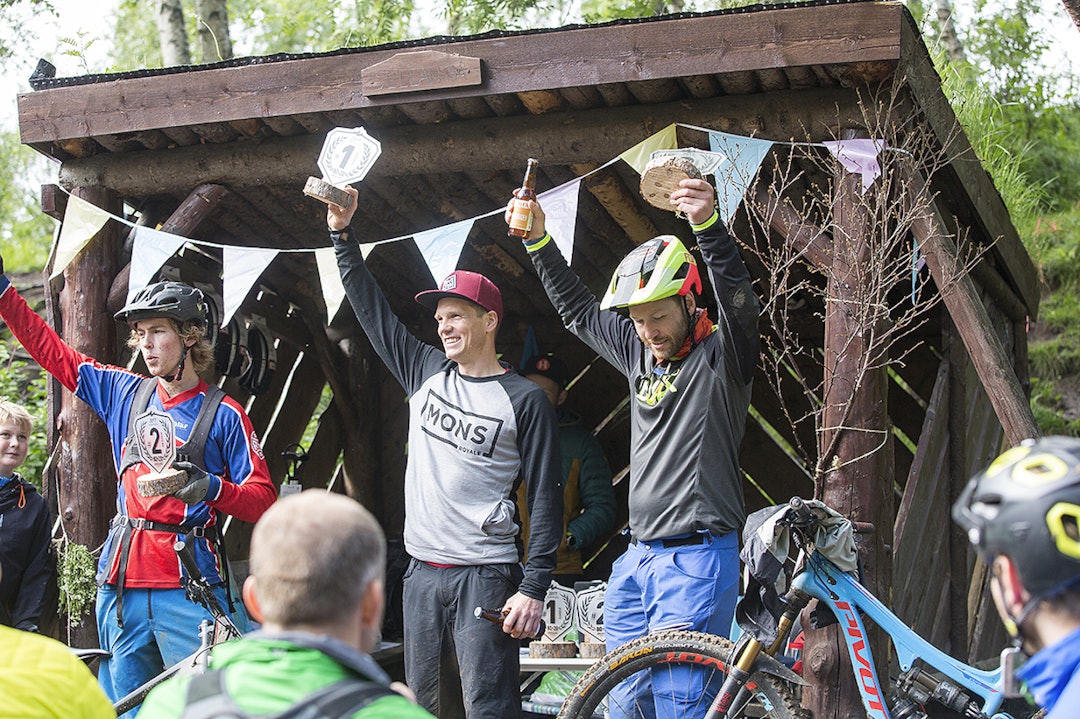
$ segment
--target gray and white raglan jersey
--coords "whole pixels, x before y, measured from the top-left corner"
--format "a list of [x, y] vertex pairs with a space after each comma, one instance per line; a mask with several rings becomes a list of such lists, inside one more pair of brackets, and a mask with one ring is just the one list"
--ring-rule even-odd
[[640, 340], [630, 319], [615, 311], [601, 311], [597, 300], [569, 267], [553, 242], [540, 240], [527, 247], [547, 293], [567, 328], [628, 377], [631, 396], [631, 448], [629, 502], [630, 529], [634, 537], [645, 540], [676, 536], [705, 529], [721, 535], [739, 529], [746, 518], [738, 454], [750, 401], [751, 383], [759, 350], [757, 327], [758, 307], [748, 272], [727, 229], [714, 214], [712, 221], [694, 230], [718, 305], [717, 329], [694, 346], [685, 358], [659, 366]]
[[521, 562], [515, 499], [518, 484], [524, 480], [531, 521], [525, 575], [519, 591], [542, 601], [556, 565], [556, 550], [563, 534], [561, 473], [556, 416], [541, 388], [510, 369], [497, 376], [481, 378], [464, 377], [441, 350], [416, 339], [394, 315], [364, 262], [358, 245], [349, 232], [331, 233], [346, 293], [363, 328], [377, 353], [407, 392], [410, 416], [408, 454], [405, 481], [405, 548], [412, 557], [422, 561], [460, 566]]

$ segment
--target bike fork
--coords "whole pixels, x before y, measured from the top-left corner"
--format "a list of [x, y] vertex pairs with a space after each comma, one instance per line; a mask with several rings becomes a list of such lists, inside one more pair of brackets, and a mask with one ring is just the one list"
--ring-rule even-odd
[[752, 698], [752, 693], [746, 686], [755, 663], [762, 652], [770, 656], [775, 656], [782, 646], [794, 624], [795, 619], [807, 602], [792, 593], [787, 597], [793, 600], [779, 621], [777, 637], [771, 646], [767, 648], [756, 639], [751, 637], [732, 662], [727, 677], [707, 713], [705, 719], [724, 719], [738, 714]]

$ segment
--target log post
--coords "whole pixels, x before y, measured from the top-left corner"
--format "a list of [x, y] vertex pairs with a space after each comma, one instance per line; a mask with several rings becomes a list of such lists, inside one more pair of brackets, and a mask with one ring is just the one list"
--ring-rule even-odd
[[[57, 426], [61, 448], [58, 465], [59, 510], [69, 539], [92, 549], [101, 546], [114, 511], [117, 483], [108, 434], [103, 423], [92, 409], [65, 389], [61, 393]], [[73, 349], [105, 362], [116, 362], [117, 326], [112, 316], [104, 311], [111, 282], [116, 273], [120, 235], [115, 222], [108, 222], [66, 269], [58, 304], [63, 338]], [[104, 188], [76, 188], [72, 194], [114, 214], [122, 212], [118, 196]], [[98, 641], [95, 623], [92, 615], [71, 632], [70, 641], [74, 646], [95, 647]]]
[[[831, 507], [854, 521], [873, 524], [873, 533], [857, 535], [857, 547], [864, 570], [864, 582], [877, 596], [887, 599], [891, 588], [891, 563], [885, 546], [892, 543], [893, 503], [892, 482], [894, 469], [890, 422], [887, 411], [888, 378], [883, 362], [868, 357], [871, 333], [889, 318], [867, 310], [865, 283], [875, 276], [865, 268], [870, 260], [868, 218], [861, 192], [861, 177], [838, 168], [834, 183], [833, 259], [829, 274], [825, 327], [825, 380], [823, 417], [819, 436], [820, 498]], [[803, 692], [803, 703], [817, 719], [862, 719], [865, 715], [843, 633], [848, 627], [835, 624], [820, 630], [809, 630], [810, 622], [805, 620], [806, 636], [804, 671], [812, 685]], [[884, 702], [888, 665], [887, 644], [880, 632], [869, 638], [877, 661], [880, 695]]]

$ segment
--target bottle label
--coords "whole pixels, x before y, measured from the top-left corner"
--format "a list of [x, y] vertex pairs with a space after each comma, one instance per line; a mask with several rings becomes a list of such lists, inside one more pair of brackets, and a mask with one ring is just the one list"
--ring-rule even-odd
[[514, 200], [514, 204], [513, 209], [509, 223], [509, 228], [528, 233], [531, 229], [533, 221], [533, 215], [526, 201]]

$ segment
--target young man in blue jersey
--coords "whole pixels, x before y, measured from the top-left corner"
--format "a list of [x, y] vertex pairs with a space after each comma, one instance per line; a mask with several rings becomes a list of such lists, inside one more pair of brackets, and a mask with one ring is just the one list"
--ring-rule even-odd
[[[181, 566], [172, 547], [178, 539], [186, 540], [205, 579], [215, 586], [220, 602], [227, 604], [217, 553], [219, 516], [224, 513], [253, 523], [277, 498], [257, 436], [242, 406], [205, 382], [198, 375], [210, 365], [213, 356], [206, 335], [206, 305], [201, 291], [179, 282], [158, 282], [140, 290], [115, 318], [130, 327], [129, 346], [140, 353], [152, 379], [121, 367], [102, 363], [68, 346], [26, 303], [6, 276], [0, 257], [0, 316], [35, 360], [102, 418], [109, 433], [117, 483], [117, 511], [98, 564], [97, 624], [100, 646], [112, 654], [100, 666], [98, 679], [109, 698], [116, 701], [199, 648], [199, 623], [212, 618], [208, 610], [186, 598]], [[139, 478], [162, 468], [160, 461], [176, 455], [174, 466], [187, 472], [186, 483], [171, 494], [147, 497], [139, 488]], [[197, 434], [203, 447], [186, 461], [178, 452]], [[200, 412], [213, 397], [217, 403], [212, 414]], [[194, 430], [204, 415], [205, 436]], [[173, 447], [157, 442], [165, 436]]]

